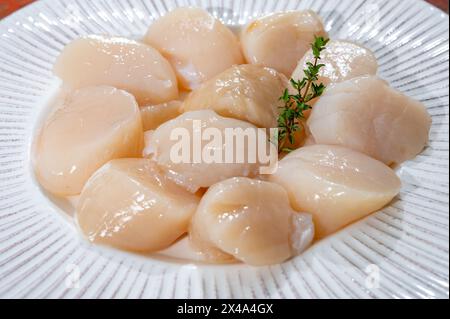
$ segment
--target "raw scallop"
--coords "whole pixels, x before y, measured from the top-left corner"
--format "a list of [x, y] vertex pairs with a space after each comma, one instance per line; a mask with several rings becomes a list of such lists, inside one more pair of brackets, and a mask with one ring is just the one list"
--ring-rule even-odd
[[269, 180], [282, 186], [287, 190], [292, 206], [297, 210], [312, 213], [317, 237], [322, 238], [363, 217], [382, 208], [392, 200], [399, 192], [401, 185], [399, 178], [395, 175], [394, 171], [384, 164], [361, 153], [340, 146], [314, 145], [301, 148], [291, 153], [279, 162], [277, 173], [269, 176]]
[[74, 89], [97, 85], [108, 85], [125, 90], [134, 95], [139, 104], [157, 104], [170, 101], [178, 98], [178, 91], [176, 75], [169, 62], [155, 49], [145, 44], [123, 38], [99, 36], [88, 36], [74, 40], [65, 47], [57, 59], [54, 66], [54, 73], [63, 80], [65, 84]]
[[179, 101], [171, 101], [166, 103], [155, 105], [150, 105], [141, 107], [141, 115], [144, 131], [153, 130], [162, 124], [180, 115], [180, 109], [183, 103]]
[[[268, 138], [263, 131], [258, 129], [250, 123], [234, 119], [222, 117], [210, 110], [188, 112], [158, 127], [151, 135], [150, 147], [153, 152], [153, 159], [178, 183], [194, 193], [201, 187], [208, 187], [222, 180], [237, 176], [255, 176], [259, 171], [260, 163], [256, 149], [248, 149], [250, 139], [256, 144], [258, 140], [268, 144]], [[239, 146], [236, 137], [232, 143], [227, 141], [225, 131], [234, 129], [242, 129], [236, 135], [242, 142], [242, 146]], [[245, 140], [245, 130], [254, 137]], [[231, 154], [231, 160], [227, 161], [226, 154]], [[238, 155], [242, 155], [240, 163], [236, 160]], [[258, 132], [265, 135], [258, 139]], [[203, 154], [211, 155], [209, 159], [204, 157]], [[181, 147], [184, 143], [185, 154]], [[205, 137], [206, 133], [211, 135]], [[206, 138], [201, 141], [202, 136]], [[186, 157], [183, 161], [182, 155]]]
[[314, 106], [308, 121], [309, 130], [317, 144], [324, 144], [341, 145], [364, 153], [389, 165], [398, 164], [413, 158], [422, 151], [428, 141], [428, 136], [432, 120], [423, 104], [410, 98], [390, 87], [387, 82], [374, 76], [364, 76], [330, 86]]
[[179, 80], [182, 87], [189, 90], [197, 88], [202, 83], [234, 65], [243, 63], [243, 58], [238, 40], [231, 31], [207, 12], [198, 8], [178, 8], [168, 13], [151, 25], [143, 41], [156, 48], [170, 61], [176, 71]]
[[120, 159], [110, 161], [97, 171], [88, 181], [81, 194], [77, 208], [77, 220], [82, 231], [90, 241], [104, 244], [126, 250], [144, 252], [152, 252], [166, 248], [175, 241], [188, 230], [190, 219], [196, 208], [200, 198], [184, 190], [166, 178], [159, 170], [153, 161], [146, 159]]
[[52, 193], [59, 195], [75, 195], [80, 193], [83, 186], [87, 180], [98, 168], [111, 159], [127, 157], [140, 157], [143, 146], [143, 133], [140, 115], [138, 106], [133, 96], [127, 92], [106, 86], [100, 86], [81, 89], [77, 91], [59, 98], [56, 102], [55, 109], [48, 117], [40, 133], [36, 144], [35, 165], [35, 171], [38, 179], [42, 186]]
[[206, 256], [216, 260], [218, 255], [231, 256], [248, 264], [257, 266], [280, 263], [301, 252], [308, 247], [314, 236], [314, 227], [312, 222], [311, 215], [297, 212], [291, 208], [286, 191], [281, 187], [273, 183], [245, 178], [232, 178], [213, 185], [203, 197], [193, 218], [190, 233], [190, 237], [194, 245], [201, 249]]
[[288, 84], [286, 77], [272, 69], [262, 67], [253, 65], [242, 65], [232, 67], [219, 75], [203, 84], [200, 88], [191, 93], [185, 101], [183, 106], [184, 110], [188, 111], [204, 109], [211, 109], [223, 116], [247, 121], [259, 127], [271, 128], [277, 126], [278, 109], [281, 105], [279, 99]]
[[[325, 50], [321, 52], [321, 58], [319, 63], [326, 65], [321, 68], [318, 81], [321, 82], [327, 86], [332, 83], [342, 82], [359, 76], [368, 75], [377, 75], [378, 64], [375, 56], [369, 49], [354, 43], [346, 41], [330, 41], [326, 46]], [[304, 74], [303, 70], [307, 68], [307, 62], [313, 63], [314, 57], [312, 50], [310, 49], [300, 61], [292, 75], [293, 79], [298, 80], [303, 78]]]
[[252, 22], [244, 29], [241, 38], [244, 54], [248, 63], [257, 64], [273, 68], [286, 76], [290, 77], [296, 67], [298, 62], [311, 47], [311, 45], [314, 41], [314, 36], [322, 36], [326, 37], [327, 35], [320, 17], [314, 11], [308, 10], [273, 14], [262, 18]]

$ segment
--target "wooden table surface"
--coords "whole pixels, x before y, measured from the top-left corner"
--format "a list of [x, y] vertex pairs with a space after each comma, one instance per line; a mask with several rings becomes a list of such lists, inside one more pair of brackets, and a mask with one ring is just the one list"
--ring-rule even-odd
[[448, 13], [449, 13], [449, 0], [428, 0], [426, 1], [438, 7], [444, 11]]
[[[31, 3], [32, 2], [36, 0], [0, 0], [0, 19], [19, 9], [27, 4]], [[448, 13], [449, 11], [449, 0], [428, 0], [426, 1], [438, 7], [444, 11]], [[403, 0], [406, 1], [411, 1], [409, 0]]]

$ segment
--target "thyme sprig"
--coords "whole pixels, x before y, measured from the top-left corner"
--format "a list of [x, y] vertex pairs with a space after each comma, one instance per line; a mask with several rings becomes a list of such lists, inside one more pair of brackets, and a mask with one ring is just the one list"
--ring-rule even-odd
[[290, 94], [289, 88], [285, 90], [279, 100], [285, 102], [278, 118], [278, 153], [289, 152], [293, 150], [285, 146], [288, 141], [292, 146], [295, 142], [295, 133], [301, 129], [301, 120], [305, 118], [304, 112], [312, 108], [308, 103], [315, 98], [320, 97], [323, 93], [326, 87], [323, 83], [317, 83], [320, 69], [326, 65], [319, 63], [321, 53], [325, 48], [330, 39], [315, 36], [314, 43], [311, 44], [314, 58], [313, 62], [307, 62], [307, 67], [304, 71], [304, 77], [300, 80], [291, 79], [290, 84], [295, 90], [295, 94]]

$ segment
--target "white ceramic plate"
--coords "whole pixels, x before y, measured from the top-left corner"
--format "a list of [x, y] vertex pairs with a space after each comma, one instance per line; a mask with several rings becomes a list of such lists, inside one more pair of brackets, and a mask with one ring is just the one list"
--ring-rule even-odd
[[[379, 0], [232, 1], [93, 0], [49, 1], [36, 2], [0, 22], [0, 297], [22, 297], [71, 298], [78, 297], [123, 298], [259, 297], [290, 298], [448, 298], [449, 294], [449, 79], [449, 19], [447, 15], [419, 0]], [[64, 45], [78, 36], [95, 33], [112, 34], [133, 37], [141, 36], [153, 20], [172, 8], [184, 5], [192, 5], [205, 8], [228, 25], [241, 25], [258, 16], [272, 12], [308, 8], [318, 11], [334, 38], [350, 39], [362, 43], [374, 51], [380, 63], [380, 74], [396, 88], [425, 103], [433, 118], [430, 145], [413, 161], [408, 162], [399, 172], [404, 184], [401, 194], [389, 207], [315, 245], [303, 255], [281, 265], [259, 268], [242, 265], [226, 266], [197, 265], [185, 262], [165, 261], [94, 247], [82, 241], [72, 225], [63, 218], [59, 208], [42, 193], [34, 181], [29, 159], [33, 131], [54, 81], [51, 72], [53, 61]]]

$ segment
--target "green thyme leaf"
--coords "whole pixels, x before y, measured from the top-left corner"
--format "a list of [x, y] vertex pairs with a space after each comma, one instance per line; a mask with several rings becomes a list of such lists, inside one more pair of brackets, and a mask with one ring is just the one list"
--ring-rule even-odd
[[279, 153], [290, 153], [293, 149], [284, 146], [287, 141], [293, 146], [295, 143], [295, 133], [301, 129], [300, 121], [305, 118], [304, 111], [312, 108], [307, 103], [315, 98], [319, 97], [324, 93], [326, 86], [322, 83], [317, 83], [321, 69], [326, 65], [319, 63], [321, 53], [325, 48], [330, 39], [315, 36], [314, 41], [311, 45], [314, 58], [312, 62], [308, 61], [304, 70], [304, 77], [301, 79], [290, 79], [290, 84], [297, 94], [290, 94], [289, 89], [286, 88], [279, 100], [285, 102], [281, 109], [278, 119], [278, 145]]

